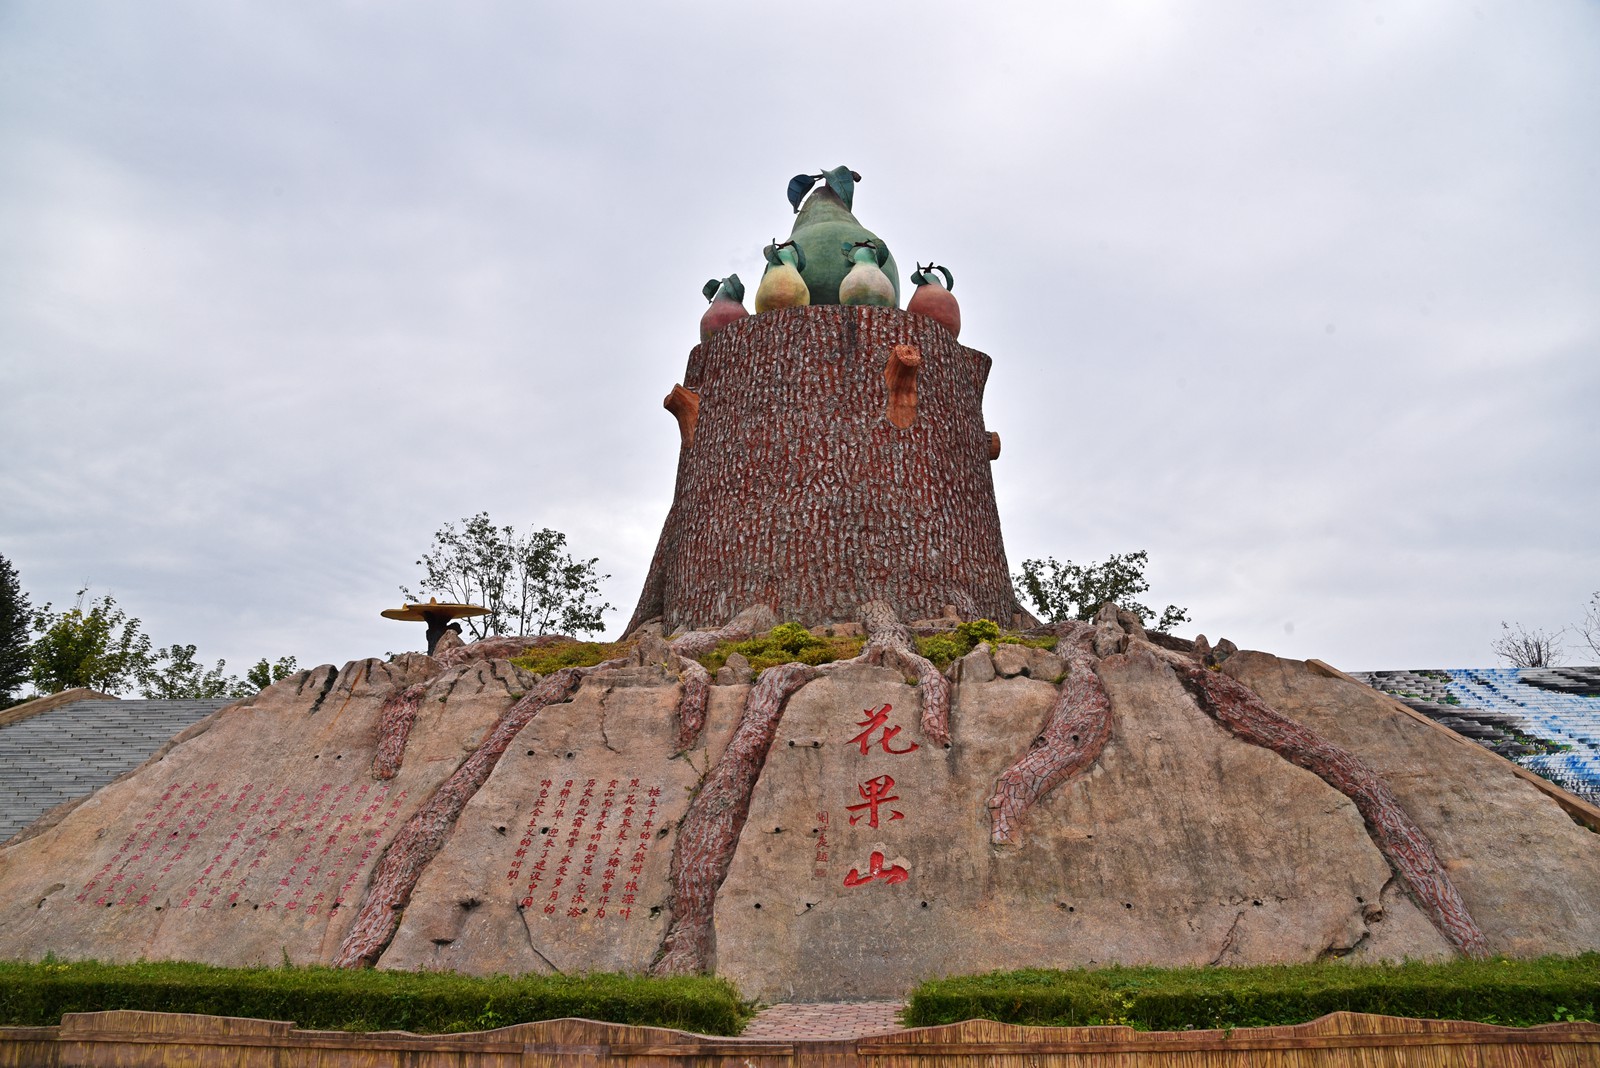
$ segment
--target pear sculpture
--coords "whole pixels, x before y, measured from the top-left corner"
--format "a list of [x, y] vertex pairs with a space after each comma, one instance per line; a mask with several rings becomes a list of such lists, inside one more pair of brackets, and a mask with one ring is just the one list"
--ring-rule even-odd
[[728, 324], [749, 314], [742, 304], [745, 290], [736, 273], [724, 279], [710, 279], [701, 290], [710, 304], [700, 320], [700, 338], [703, 343]]
[[[924, 267], [919, 262], [917, 271], [911, 275], [911, 280], [917, 287], [907, 305], [907, 311], [928, 317], [946, 327], [953, 337], [959, 337], [961, 322], [959, 303], [953, 296], [953, 276], [947, 268], [931, 263]], [[943, 274], [942, 286], [938, 275]]]
[[800, 270], [809, 290], [811, 305], [840, 304], [839, 288], [853, 264], [837, 255], [841, 245], [873, 241], [882, 254], [878, 264], [890, 283], [893, 293], [892, 307], [898, 307], [900, 290], [898, 269], [887, 244], [861, 224], [852, 213], [854, 187], [861, 179], [858, 174], [842, 166], [814, 175], [797, 175], [788, 185], [789, 202], [798, 211], [789, 239], [804, 255], [804, 265]]
[[805, 306], [811, 303], [810, 293], [802, 274], [806, 265], [804, 253], [793, 241], [777, 243], [775, 238], [763, 251], [768, 264], [755, 295], [755, 309], [757, 314], [786, 308]]
[[839, 303], [850, 306], [896, 307], [897, 291], [882, 268], [887, 253], [873, 241], [852, 242], [844, 242], [840, 249], [851, 266], [839, 287]]

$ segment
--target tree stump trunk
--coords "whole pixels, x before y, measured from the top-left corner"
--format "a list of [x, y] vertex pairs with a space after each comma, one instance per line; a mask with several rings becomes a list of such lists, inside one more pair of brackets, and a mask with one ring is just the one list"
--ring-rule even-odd
[[[1020, 616], [1004, 551], [990, 470], [992, 439], [981, 410], [990, 357], [961, 345], [933, 320], [892, 308], [808, 306], [737, 320], [692, 351], [682, 388], [699, 396], [693, 434], [683, 434], [674, 498], [630, 629], [659, 616], [670, 631], [719, 626], [739, 611], [760, 604], [807, 626], [852, 620], [863, 603], [881, 598], [903, 619], [935, 618], [950, 604], [965, 618], [987, 618], [1013, 626]], [[892, 369], [908, 363], [916, 358], [915, 394], [891, 397]]]

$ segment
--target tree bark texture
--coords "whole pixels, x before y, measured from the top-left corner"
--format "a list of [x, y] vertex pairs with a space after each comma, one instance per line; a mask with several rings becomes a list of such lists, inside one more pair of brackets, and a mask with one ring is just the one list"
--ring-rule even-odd
[[[463, 809], [485, 782], [514, 738], [546, 705], [570, 700], [588, 669], [570, 668], [552, 673], [508, 710], [476, 750], [440, 785], [390, 843], [379, 860], [354, 922], [335, 959], [335, 967], [373, 966], [391, 940], [399, 924], [401, 914], [424, 870], [446, 843]], [[615, 661], [601, 667], [623, 663]]]
[[432, 679], [390, 692], [379, 711], [379, 738], [371, 769], [373, 777], [379, 780], [391, 780], [401, 768], [407, 743], [422, 698], [431, 683]]
[[1021, 819], [1038, 800], [1063, 782], [1092, 768], [1113, 733], [1109, 700], [1094, 668], [1097, 658], [1092, 649], [1094, 629], [1084, 624], [1067, 624], [1059, 629], [1060, 639], [1056, 652], [1068, 665], [1068, 676], [1061, 686], [1044, 732], [1034, 740], [1032, 747], [1002, 774], [987, 805], [991, 820], [991, 842], [997, 846], [1017, 843]]
[[753, 789], [763, 767], [788, 698], [820, 673], [816, 667], [790, 662], [766, 670], [749, 693], [742, 718], [730, 742], [696, 794], [680, 824], [670, 867], [670, 921], [651, 969], [653, 975], [696, 974], [710, 970], [714, 962], [714, 908], [717, 891], [725, 879], [749, 811]]
[[1488, 957], [1486, 940], [1436, 855], [1427, 836], [1405, 812], [1389, 788], [1364, 761], [1266, 705], [1252, 690], [1230, 677], [1173, 653], [1165, 657], [1204, 710], [1239, 738], [1268, 749], [1312, 773], [1349, 798], [1357, 806], [1375, 842], [1408, 892], [1447, 940], [1468, 957]]
[[[961, 345], [931, 319], [890, 308], [810, 306], [776, 311], [735, 321], [692, 351], [682, 386], [699, 397], [694, 430], [681, 448], [674, 499], [629, 630], [659, 616], [668, 630], [714, 626], [742, 607], [767, 604], [781, 618], [812, 626], [852, 619], [859, 605], [881, 597], [906, 619], [936, 617], [950, 604], [965, 618], [987, 617], [1009, 626], [1021, 611], [1011, 584], [989, 467], [992, 438], [983, 421], [982, 400], [990, 357]], [[890, 421], [891, 384], [886, 373], [897, 346], [917, 354], [914, 408], [903, 387], [894, 416], [911, 423], [902, 429]]]

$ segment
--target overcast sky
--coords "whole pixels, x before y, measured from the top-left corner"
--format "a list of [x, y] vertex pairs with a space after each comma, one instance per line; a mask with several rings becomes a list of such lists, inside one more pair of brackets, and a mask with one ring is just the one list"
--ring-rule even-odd
[[1010, 562], [1149, 550], [1150, 604], [1187, 606], [1195, 633], [1352, 669], [1488, 666], [1502, 619], [1551, 630], [1576, 622], [1600, 577], [1600, 11], [1593, 2], [907, 4], [179, 3], [0, 2], [0, 544], [35, 603], [110, 591], [159, 644], [187, 642], [231, 670], [292, 653], [304, 667], [416, 647], [422, 627], [381, 620], [440, 524], [486, 510], [496, 522], [558, 529], [605, 570], [613, 637], [631, 612], [671, 497], [678, 432], [661, 405], [695, 341], [705, 279], [738, 271], [754, 291], [766, 241], [789, 230], [789, 176], [846, 163], [862, 174], [855, 213], [909, 263], [934, 258], [954, 269], [965, 343], [993, 356], [985, 417], [1005, 442], [994, 472]]

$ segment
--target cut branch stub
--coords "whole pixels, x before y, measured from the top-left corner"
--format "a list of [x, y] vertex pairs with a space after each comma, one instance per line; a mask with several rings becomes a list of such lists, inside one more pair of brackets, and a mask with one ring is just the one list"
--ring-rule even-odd
[[655, 975], [692, 974], [711, 970], [714, 965], [714, 910], [716, 894], [725, 879], [749, 811], [752, 792], [762, 769], [789, 697], [820, 673], [814, 666], [790, 662], [765, 670], [747, 697], [744, 713], [727, 747], [696, 794], [680, 824], [669, 871], [669, 924], [650, 970]]
[[1017, 843], [1021, 819], [1043, 796], [1062, 783], [1090, 769], [1113, 734], [1109, 700], [1095, 669], [1097, 658], [1092, 651], [1092, 627], [1071, 622], [1060, 627], [1057, 654], [1068, 664], [1069, 674], [1060, 689], [1044, 731], [997, 781], [994, 794], [987, 803], [991, 820], [991, 842], [999, 846]]
[[919, 349], [913, 345], [900, 344], [893, 346], [884, 374], [888, 396], [885, 416], [892, 425], [900, 429], [907, 429], [915, 422], [917, 405], [917, 374], [921, 367], [922, 361]]
[[1274, 752], [1314, 774], [1350, 799], [1360, 812], [1373, 839], [1406, 890], [1445, 938], [1466, 956], [1480, 958], [1489, 955], [1486, 940], [1435, 853], [1427, 836], [1403, 809], [1389, 788], [1366, 762], [1266, 705], [1253, 691], [1240, 682], [1173, 652], [1161, 653], [1196, 699], [1200, 707], [1236, 736]]
[[989, 431], [989, 439], [988, 458], [990, 462], [997, 460], [1001, 454], [1001, 440], [999, 432]]
[[680, 447], [685, 449], [692, 445], [699, 411], [699, 397], [697, 393], [676, 383], [663, 402], [664, 408], [672, 414], [677, 421], [680, 432]]

